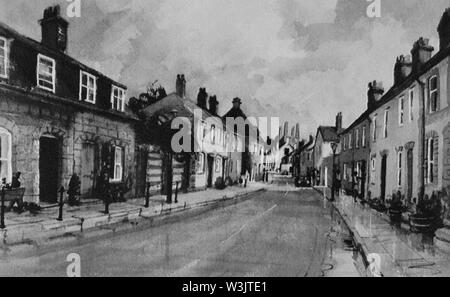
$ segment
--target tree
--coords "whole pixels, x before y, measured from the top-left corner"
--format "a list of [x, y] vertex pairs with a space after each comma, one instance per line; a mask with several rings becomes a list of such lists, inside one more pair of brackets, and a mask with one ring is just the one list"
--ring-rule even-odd
[[147, 87], [147, 92], [139, 95], [139, 98], [133, 97], [129, 100], [128, 106], [133, 113], [139, 115], [142, 110], [168, 96], [167, 95], [165, 88], [160, 85], [158, 81], [155, 81]]

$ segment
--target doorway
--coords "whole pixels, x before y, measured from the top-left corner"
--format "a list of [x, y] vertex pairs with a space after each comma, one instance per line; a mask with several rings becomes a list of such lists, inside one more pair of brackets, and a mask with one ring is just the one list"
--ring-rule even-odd
[[47, 203], [57, 203], [58, 199], [58, 189], [60, 185], [61, 154], [61, 143], [58, 138], [51, 136], [44, 136], [40, 138], [39, 161], [39, 173], [40, 201]]
[[380, 193], [381, 197], [380, 197], [384, 202], [386, 198], [386, 183], [387, 165], [387, 155], [383, 155], [382, 157], [381, 172], [381, 191]]
[[409, 149], [407, 152], [407, 199], [410, 200], [414, 197], [412, 197], [413, 195], [413, 149]]
[[136, 182], [136, 196], [139, 197], [145, 197], [146, 193], [147, 174], [148, 160], [148, 151], [145, 149], [140, 149], [137, 151], [137, 155]]
[[93, 196], [95, 187], [95, 178], [97, 175], [97, 158], [96, 151], [97, 153], [96, 145], [92, 143], [83, 143], [82, 147], [81, 160], [81, 195], [84, 197], [89, 198]]
[[210, 188], [212, 188], [213, 184], [213, 174], [214, 162], [214, 158], [208, 155], [207, 159], [208, 169], [208, 173], [207, 186]]

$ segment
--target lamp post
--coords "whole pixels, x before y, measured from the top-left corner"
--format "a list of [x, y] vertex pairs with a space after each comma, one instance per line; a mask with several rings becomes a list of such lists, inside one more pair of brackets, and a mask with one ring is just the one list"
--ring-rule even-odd
[[331, 201], [334, 202], [335, 200], [335, 186], [336, 174], [335, 161], [336, 157], [336, 153], [338, 146], [339, 145], [335, 142], [330, 143], [333, 154], [333, 158], [332, 163], [333, 163], [332, 172], [332, 186]]

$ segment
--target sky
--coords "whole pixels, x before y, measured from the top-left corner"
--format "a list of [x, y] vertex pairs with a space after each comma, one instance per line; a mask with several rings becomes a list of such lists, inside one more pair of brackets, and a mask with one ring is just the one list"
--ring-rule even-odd
[[[69, 18], [69, 55], [129, 86], [129, 96], [135, 96], [145, 91], [149, 84], [157, 80], [170, 92], [174, 91], [176, 74], [186, 75], [188, 96], [195, 100], [200, 87], [205, 87], [210, 95], [217, 95], [220, 105], [219, 110], [223, 115], [230, 108], [233, 97], [242, 97], [244, 110], [251, 116], [280, 117], [280, 121], [290, 121], [291, 127], [300, 122], [303, 137], [314, 133], [319, 125], [334, 125], [336, 113], [343, 112], [345, 126], [349, 126], [367, 107], [367, 86], [370, 81], [382, 80], [386, 91], [392, 86], [394, 62], [397, 56], [410, 53], [413, 42], [422, 36], [430, 39], [431, 44], [438, 50], [439, 44], [436, 28], [445, 9], [450, 6], [450, 0], [381, 0], [381, 18], [369, 18], [366, 12], [370, 0], [101, 0], [81, 0], [81, 18]], [[29, 37], [40, 40], [40, 28], [37, 22], [46, 6], [60, 4], [64, 14], [69, 1], [52, 0], [0, 0], [0, 20]]]

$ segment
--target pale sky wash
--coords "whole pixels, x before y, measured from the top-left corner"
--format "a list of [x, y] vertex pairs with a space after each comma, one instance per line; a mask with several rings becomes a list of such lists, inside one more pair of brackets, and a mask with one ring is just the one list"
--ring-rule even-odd
[[[254, 153], [259, 150], [258, 146], [266, 142], [267, 137], [275, 140], [278, 135], [280, 124], [280, 119], [276, 117], [266, 118], [268, 117], [250, 117], [246, 119], [240, 117], [236, 118], [226, 118], [224, 123], [220, 118], [214, 117], [210, 117], [204, 118], [202, 109], [199, 108], [194, 110], [194, 125], [193, 130], [191, 121], [185, 117], [178, 117], [173, 120], [171, 126], [172, 130], [179, 130], [172, 138], [171, 142], [172, 150], [177, 153], [186, 152], [192, 152], [192, 148], [196, 152], [202, 152], [206, 149], [213, 152], [220, 153], [246, 152], [245, 141], [239, 141], [239, 145], [232, 145], [232, 142], [240, 138], [244, 138], [247, 127], [254, 127], [249, 129], [249, 138], [254, 140], [253, 145], [249, 145], [248, 149], [250, 153]], [[206, 148], [205, 140], [213, 140], [211, 145]], [[223, 134], [226, 133], [233, 139], [229, 139], [221, 135], [216, 135], [215, 133]], [[237, 135], [233, 132], [229, 132], [236, 129]], [[223, 139], [216, 143], [215, 139]], [[257, 131], [259, 131], [260, 138], [258, 139]], [[194, 137], [191, 136], [193, 131]], [[192, 142], [194, 139], [194, 147]]]

